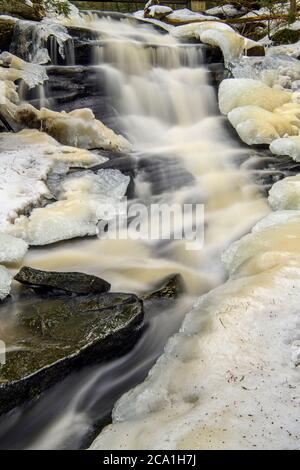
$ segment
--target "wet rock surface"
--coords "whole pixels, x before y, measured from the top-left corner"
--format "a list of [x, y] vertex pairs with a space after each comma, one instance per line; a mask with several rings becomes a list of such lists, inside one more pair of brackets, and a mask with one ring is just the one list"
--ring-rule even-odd
[[0, 366], [0, 414], [4, 413], [26, 401], [36, 398], [41, 392], [67, 375], [80, 367], [121, 355], [130, 349], [135, 343], [141, 333], [141, 328], [143, 324], [143, 306], [142, 301], [132, 294], [116, 293], [105, 293], [96, 295], [80, 296], [73, 298], [59, 298], [35, 301], [31, 299], [20, 303], [16, 305], [16, 326], [19, 336], [12, 347], [6, 353], [6, 363]]
[[0, 52], [4, 51], [9, 50], [13, 35], [15, 23], [14, 21], [9, 19], [10, 18], [4, 19], [0, 18]]
[[29, 267], [23, 267], [15, 277], [15, 280], [38, 291], [49, 292], [56, 290], [58, 291], [79, 294], [88, 294], [108, 292], [110, 289], [110, 284], [104, 280], [98, 277], [82, 273], [53, 272], [37, 270]]

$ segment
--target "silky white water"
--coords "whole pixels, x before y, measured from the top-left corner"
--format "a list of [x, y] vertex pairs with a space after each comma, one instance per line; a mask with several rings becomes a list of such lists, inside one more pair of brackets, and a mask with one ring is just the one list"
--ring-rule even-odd
[[[136, 200], [150, 206], [153, 202], [178, 203], [182, 204], [191, 202], [205, 205], [205, 242], [202, 250], [188, 251], [184, 240], [155, 241], [151, 240], [103, 240], [95, 238], [65, 242], [55, 246], [30, 250], [22, 264], [46, 270], [80, 271], [101, 276], [112, 284], [112, 290], [141, 293], [150, 289], [167, 275], [181, 272], [186, 284], [187, 294], [173, 312], [158, 314], [150, 330], [154, 339], [144, 338], [129, 355], [109, 365], [96, 367], [81, 375], [76, 387], [72, 388], [71, 379], [58, 386], [48, 395], [54, 414], [33, 425], [34, 433], [21, 444], [27, 448], [48, 448], [75, 447], [81, 444], [81, 435], [87, 432], [98, 413], [86, 403], [84, 412], [79, 404], [82, 396], [100, 402], [102, 394], [108, 393], [103, 384], [95, 387], [95, 382], [109, 371], [115, 378], [121, 365], [134, 373], [134, 360], [139, 364], [146, 362], [149, 367], [161, 352], [168, 337], [177, 331], [181, 322], [197, 297], [220, 284], [226, 276], [221, 260], [221, 253], [229, 244], [243, 235], [270, 210], [258, 187], [250, 181], [248, 173], [238, 167], [250, 154], [231, 137], [226, 129], [225, 120], [218, 114], [215, 88], [210, 85], [209, 71], [204, 62], [203, 50], [197, 45], [183, 44], [168, 35], [162, 35], [147, 25], [134, 25], [126, 21], [117, 21], [92, 15], [84, 15], [81, 23], [99, 34], [99, 44], [93, 48], [93, 65], [99, 70], [99, 78], [105, 76], [105, 88], [117, 115], [116, 127], [132, 143], [132, 156], [136, 159], [145, 159], [152, 172], [152, 180], [147, 177], [147, 169], [140, 172], [136, 180]], [[115, 398], [131, 387], [132, 382], [121, 376], [106, 384]], [[55, 397], [62, 394], [68, 402], [68, 407], [59, 406], [55, 412]], [[18, 422], [22, 428], [22, 419], [16, 417], [16, 423], [7, 422], [2, 429], [14, 431]], [[189, 175], [189, 184], [181, 184], [184, 174]], [[156, 179], [160, 181], [160, 191], [153, 191]], [[39, 407], [31, 409], [31, 416], [37, 416]], [[137, 378], [142, 379], [148, 368]], [[143, 347], [150, 340], [155, 343]], [[46, 405], [48, 398], [40, 402]]]

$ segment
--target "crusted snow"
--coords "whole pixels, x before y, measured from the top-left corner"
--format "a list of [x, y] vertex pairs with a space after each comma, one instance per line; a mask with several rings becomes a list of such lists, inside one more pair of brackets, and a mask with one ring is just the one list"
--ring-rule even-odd
[[9, 294], [12, 280], [12, 277], [6, 268], [0, 265], [0, 300], [3, 300]]
[[230, 62], [234, 61], [239, 58], [242, 54], [246, 46], [245, 38], [237, 33], [232, 31], [211, 29], [201, 33], [200, 38], [202, 42], [210, 45], [219, 47], [222, 51], [224, 58], [225, 62]]
[[22, 240], [0, 232], [0, 263], [4, 264], [9, 263], [13, 263], [21, 261], [25, 255], [28, 249], [27, 243]]
[[62, 185], [58, 201], [41, 208], [34, 209], [28, 217], [22, 216], [7, 228], [6, 232], [24, 240], [31, 245], [44, 245], [71, 238], [96, 235], [98, 222], [103, 219], [108, 220], [112, 215], [113, 210], [120, 202], [125, 194], [130, 178], [124, 175], [117, 170], [100, 170], [95, 174], [89, 171], [69, 176]]
[[180, 9], [174, 10], [169, 16], [168, 14], [168, 19], [177, 20], [178, 22], [182, 21], [197, 20], [202, 20], [206, 21], [219, 19], [217, 17], [209, 15], [205, 15], [201, 13], [193, 12], [191, 10], [184, 8], [185, 9]]

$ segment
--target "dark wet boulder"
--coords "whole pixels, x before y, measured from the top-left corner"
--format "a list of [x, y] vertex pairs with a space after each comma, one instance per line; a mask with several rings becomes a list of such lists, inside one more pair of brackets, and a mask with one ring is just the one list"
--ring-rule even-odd
[[152, 292], [144, 294], [142, 298], [144, 301], [161, 300], [163, 299], [168, 300], [176, 300], [180, 295], [184, 293], [185, 289], [183, 278], [180, 274], [173, 274], [162, 281], [159, 284]]
[[32, 5], [31, 5], [23, 0], [0, 0], [0, 15], [10, 15], [19, 18], [37, 21], [41, 20], [46, 14], [44, 4], [42, 0], [31, 0]]
[[110, 290], [110, 284], [101, 278], [95, 276], [82, 273], [72, 272], [63, 272], [45, 271], [34, 269], [30, 267], [23, 267], [15, 277], [14, 279], [22, 284], [30, 287], [35, 290], [47, 292], [48, 291], [65, 291], [65, 292], [84, 295], [89, 294], [107, 292]]
[[143, 302], [134, 295], [121, 293], [105, 293], [97, 295], [82, 296], [73, 298], [63, 298], [34, 302], [32, 300], [16, 305], [16, 329], [19, 333], [19, 337], [7, 352], [5, 364], [0, 365], [0, 415], [27, 401], [38, 397], [41, 392], [75, 370], [83, 366], [117, 357], [131, 349], [141, 334], [143, 322]]

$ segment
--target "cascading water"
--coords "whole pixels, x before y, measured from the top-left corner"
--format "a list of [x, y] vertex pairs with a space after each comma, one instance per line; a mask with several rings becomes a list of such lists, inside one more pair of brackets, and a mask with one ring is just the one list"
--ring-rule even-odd
[[197, 297], [219, 284], [225, 276], [219, 255], [229, 243], [238, 238], [269, 210], [256, 185], [249, 180], [247, 171], [238, 166], [249, 157], [250, 152], [239, 146], [231, 137], [226, 129], [224, 118], [218, 115], [215, 90], [210, 84], [209, 70], [205, 65], [205, 52], [199, 45], [183, 44], [167, 35], [162, 35], [150, 26], [84, 14], [81, 23], [99, 35], [99, 41], [92, 46], [93, 70], [97, 73], [99, 89], [105, 87], [106, 97], [115, 115], [114, 126], [128, 138], [133, 147], [131, 158], [140, 163], [135, 185], [135, 198], [149, 207], [153, 203], [200, 203], [205, 205], [205, 243], [202, 250], [187, 252], [184, 240], [105, 240], [97, 239], [74, 241], [43, 249], [30, 250], [23, 263], [36, 268], [70, 271], [82, 271], [102, 276], [110, 282], [114, 291], [127, 291], [139, 293], [146, 291], [168, 274], [181, 273], [187, 286], [187, 293], [173, 311], [157, 312], [148, 319], [148, 326], [141, 340], [131, 352], [122, 358], [102, 366], [95, 366], [70, 377], [43, 395], [38, 403], [25, 407], [2, 419], [0, 426], [0, 439], [4, 448], [77, 448], [87, 444], [95, 424], [105, 422], [114, 403], [121, 394], [143, 379], [151, 366], [162, 351], [167, 339], [179, 329], [179, 325]]

